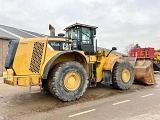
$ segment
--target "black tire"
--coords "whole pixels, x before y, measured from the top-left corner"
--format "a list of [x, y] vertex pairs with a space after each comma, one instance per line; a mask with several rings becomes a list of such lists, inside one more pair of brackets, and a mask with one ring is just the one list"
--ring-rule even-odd
[[49, 90], [48, 83], [48, 79], [44, 79], [43, 81], [42, 79], [42, 87], [44, 91], [49, 92], [51, 92]]
[[[116, 62], [113, 68], [112, 75], [112, 82], [113, 84], [111, 86], [116, 89], [125, 90], [129, 89], [132, 85], [134, 81], [134, 70], [132, 66], [129, 62], [125, 62], [126, 61], [122, 62]], [[124, 80], [122, 78], [122, 74], [123, 70], [128, 70], [130, 74], [130, 76], [128, 80], [124, 82]]]
[[[72, 101], [80, 98], [84, 93], [85, 92], [88, 85], [88, 77], [86, 71], [83, 66], [79, 63], [74, 61], [69, 61], [71, 62], [64, 62], [59, 64], [50, 71], [49, 78], [49, 89], [52, 94], [56, 97], [63, 101]], [[67, 74], [72, 73], [72, 72], [77, 73], [80, 79], [80, 83], [77, 89], [73, 90], [68, 90], [65, 86], [64, 80]]]

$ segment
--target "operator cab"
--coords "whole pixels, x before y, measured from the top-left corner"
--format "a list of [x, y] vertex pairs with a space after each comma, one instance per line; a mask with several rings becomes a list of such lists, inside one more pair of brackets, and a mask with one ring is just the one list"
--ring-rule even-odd
[[[73, 40], [72, 49], [75, 50], [81, 50], [85, 52], [85, 54], [92, 54], [96, 53], [94, 51], [94, 45], [95, 41], [94, 40], [96, 36], [96, 29], [99, 27], [87, 25], [83, 24], [75, 23], [75, 24], [68, 26], [70, 27], [65, 28], [66, 34], [67, 39], [71, 39]], [[97, 48], [97, 45], [96, 46]]]

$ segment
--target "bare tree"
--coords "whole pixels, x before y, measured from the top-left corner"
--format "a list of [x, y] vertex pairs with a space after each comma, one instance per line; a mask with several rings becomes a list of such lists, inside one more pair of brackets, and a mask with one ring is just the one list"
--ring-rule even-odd
[[127, 55], [129, 55], [130, 50], [134, 48], [134, 44], [130, 44], [126, 46], [124, 50], [124, 53]]
[[137, 44], [133, 47], [136, 48], [141, 48], [139, 44]]
[[129, 55], [130, 50], [134, 48], [141, 48], [139, 44], [130, 44], [126, 46], [124, 52], [126, 55]]

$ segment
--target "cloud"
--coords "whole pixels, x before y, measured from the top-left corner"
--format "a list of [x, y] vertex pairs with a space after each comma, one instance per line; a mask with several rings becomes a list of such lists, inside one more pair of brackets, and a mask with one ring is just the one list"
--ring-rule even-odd
[[160, 13], [159, 15], [160, 7], [159, 9], [160, 4], [160, 0], [99, 0], [101, 1], [93, 0], [83, 0], [79, 1], [71, 0], [63, 1], [65, 0], [30, 0], [26, 1], [18, 0], [12, 0], [12, 2], [9, 0], [0, 0], [0, 9], [1, 7], [0, 16], [0, 23], [5, 25], [19, 28], [37, 32], [45, 34], [49, 34], [48, 28], [48, 24], [52, 24], [56, 29], [56, 33], [63, 32], [64, 28], [76, 22], [88, 24], [98, 26], [97, 33], [98, 45], [102, 47], [110, 48], [114, 46], [118, 47], [118, 51], [124, 51], [124, 48], [128, 45], [134, 43], [134, 44], [138, 43], [141, 47], [154, 47], [158, 49], [159, 47], [158, 42], [159, 44], [160, 22]]

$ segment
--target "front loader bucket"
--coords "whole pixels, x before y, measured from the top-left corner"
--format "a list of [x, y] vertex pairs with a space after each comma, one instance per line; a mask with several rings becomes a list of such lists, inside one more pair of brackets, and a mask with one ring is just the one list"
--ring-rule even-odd
[[150, 59], [144, 58], [134, 58], [134, 61], [133, 58], [131, 60], [129, 57], [127, 61], [131, 63], [133, 65], [135, 74], [135, 80], [138, 82], [149, 85], [154, 84], [156, 84], [156, 81], [154, 75], [153, 64]]

